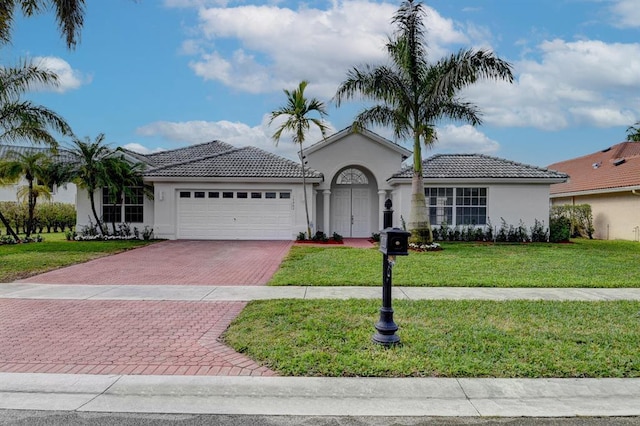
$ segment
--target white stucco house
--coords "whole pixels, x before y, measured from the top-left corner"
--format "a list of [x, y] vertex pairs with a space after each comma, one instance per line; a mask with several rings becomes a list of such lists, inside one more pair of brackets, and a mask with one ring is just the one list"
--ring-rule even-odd
[[[297, 163], [254, 147], [236, 148], [219, 140], [174, 150], [144, 155], [124, 150], [127, 159], [145, 164], [144, 181], [153, 188], [154, 199], [145, 199], [140, 189], [138, 196], [128, 197], [122, 205], [108, 205], [108, 197], [96, 193], [96, 204], [105, 218], [115, 213], [117, 218], [141, 229], [145, 226], [153, 227], [155, 237], [171, 239], [293, 239], [306, 228], [301, 166]], [[348, 128], [303, 149], [312, 231], [322, 231], [329, 236], [336, 232], [344, 237], [368, 237], [381, 230], [384, 201], [389, 197], [393, 202], [395, 226], [401, 226], [401, 217], [408, 219], [411, 195], [411, 170], [402, 164], [412, 154], [409, 150], [368, 130], [355, 133]], [[537, 220], [549, 223], [549, 185], [567, 180], [564, 174], [488, 156], [473, 155], [437, 155], [424, 161], [425, 190], [434, 225], [446, 221], [452, 225], [485, 225], [490, 218], [496, 224], [502, 218], [515, 226], [522, 220], [529, 227]], [[91, 219], [90, 204], [85, 191], [79, 191], [77, 204], [79, 229]]]

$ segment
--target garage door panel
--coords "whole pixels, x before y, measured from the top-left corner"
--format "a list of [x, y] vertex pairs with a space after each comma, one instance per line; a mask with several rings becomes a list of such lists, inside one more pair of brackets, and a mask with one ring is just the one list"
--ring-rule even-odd
[[[177, 217], [177, 237], [181, 239], [292, 239], [292, 207], [290, 198], [268, 198], [264, 195], [260, 198], [235, 198], [238, 193], [234, 191], [234, 198], [178, 198]], [[251, 194], [260, 191], [247, 191], [243, 190], [238, 192]], [[232, 191], [225, 190], [220, 193]]]

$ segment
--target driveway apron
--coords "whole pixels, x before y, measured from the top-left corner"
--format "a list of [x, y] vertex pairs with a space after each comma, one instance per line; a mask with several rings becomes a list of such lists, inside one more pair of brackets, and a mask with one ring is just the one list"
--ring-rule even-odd
[[292, 245], [291, 241], [189, 241], [178, 240], [162, 242], [45, 273], [22, 280], [22, 282], [45, 284], [136, 285], [265, 285], [277, 269]]
[[[245, 375], [272, 376], [274, 372], [230, 348], [218, 340], [247, 302], [104, 300], [58, 300], [0, 299], [0, 372], [35, 373], [178, 375]], [[35, 276], [21, 281], [42, 284], [128, 285], [210, 285], [221, 286], [266, 284], [275, 271], [293, 243], [289, 241], [166, 241]]]

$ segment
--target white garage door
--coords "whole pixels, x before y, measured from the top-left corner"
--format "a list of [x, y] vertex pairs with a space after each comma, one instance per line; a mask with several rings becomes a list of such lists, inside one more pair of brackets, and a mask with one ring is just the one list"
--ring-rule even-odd
[[221, 190], [181, 190], [176, 194], [178, 202], [177, 213], [177, 238], [182, 239], [209, 239], [232, 240], [238, 239], [273, 240], [292, 239], [292, 200], [290, 191], [269, 191], [259, 190], [255, 191]]

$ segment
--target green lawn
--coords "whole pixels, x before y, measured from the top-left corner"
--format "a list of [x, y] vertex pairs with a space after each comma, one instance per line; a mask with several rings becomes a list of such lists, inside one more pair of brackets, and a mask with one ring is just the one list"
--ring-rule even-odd
[[227, 344], [283, 375], [292, 376], [449, 377], [531, 377], [640, 377], [640, 302], [581, 302], [517, 301], [501, 302], [479, 301], [397, 301], [394, 306], [402, 344], [388, 349], [371, 342], [380, 302], [368, 300], [279, 300], [251, 302], [234, 321], [224, 337]]
[[[444, 243], [442, 251], [421, 253], [411, 252], [409, 256], [399, 257], [393, 270], [393, 284], [399, 286], [456, 286], [479, 287], [640, 287], [640, 243], [627, 241], [600, 241], [579, 239], [570, 244], [500, 244]], [[294, 246], [279, 270], [270, 281], [270, 285], [355, 286], [381, 286], [381, 253], [375, 249], [361, 249], [341, 247], [314, 247]]]
[[46, 234], [42, 234], [45, 242], [10, 245], [0, 245], [0, 283], [9, 282], [51, 270], [126, 250], [148, 244], [146, 241], [111, 241], [77, 242], [66, 241], [64, 233]]

